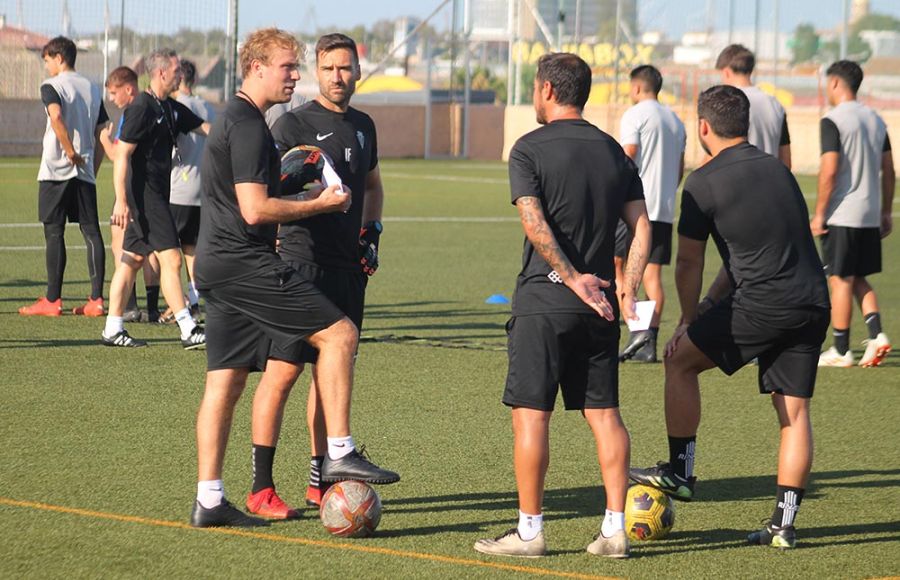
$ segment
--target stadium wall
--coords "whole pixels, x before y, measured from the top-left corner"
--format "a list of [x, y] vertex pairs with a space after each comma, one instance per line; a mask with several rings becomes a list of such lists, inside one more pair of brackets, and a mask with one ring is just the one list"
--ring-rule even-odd
[[[814, 174], [818, 172], [820, 155], [819, 124], [823, 111], [816, 107], [792, 107], [787, 110], [787, 115], [792, 144], [792, 166], [794, 172], [800, 174]], [[509, 150], [520, 136], [538, 127], [532, 106], [507, 107], [504, 134], [503, 159], [508, 159]], [[690, 168], [697, 167], [705, 155], [697, 137], [697, 121], [695, 107], [675, 107], [676, 112], [684, 123], [687, 131], [686, 166]], [[616, 138], [619, 132], [619, 120], [627, 108], [623, 106], [589, 106], [585, 110], [585, 118]], [[900, 110], [880, 110], [879, 113], [887, 124], [892, 144], [900, 143]], [[900, 169], [900, 147], [893, 145], [894, 165]]]
[[[425, 156], [424, 132], [425, 128], [425, 107], [421, 105], [366, 105], [359, 108], [372, 116], [378, 131], [378, 147], [380, 157], [421, 158]], [[0, 103], [0, 156], [39, 156], [46, 118], [41, 101], [33, 99], [2, 99]], [[470, 158], [482, 160], [500, 160], [503, 153], [504, 135], [500, 128], [504, 126], [504, 108], [492, 105], [472, 105], [470, 109], [472, 133], [469, 146]], [[455, 104], [435, 104], [432, 109], [431, 148], [430, 155], [437, 157], [460, 156], [462, 149], [462, 106]], [[214, 108], [220, 111], [223, 105], [216, 104]]]
[[[532, 106], [505, 107], [490, 105], [472, 105], [471, 110], [471, 135], [469, 145], [469, 158], [480, 160], [506, 160], [510, 149], [517, 139], [538, 126]], [[380, 157], [424, 158], [425, 107], [421, 105], [379, 105], [359, 107], [373, 117], [379, 133], [379, 153]], [[39, 156], [41, 151], [41, 140], [47, 120], [39, 99], [2, 99], [0, 103], [0, 156]], [[819, 170], [819, 121], [822, 113], [818, 107], [791, 107], [787, 111], [792, 143], [793, 168], [796, 173], [813, 174]], [[431, 155], [435, 157], [448, 157], [460, 155], [462, 151], [462, 109], [460, 105], [436, 104], [432, 108]], [[695, 168], [704, 157], [696, 133], [697, 124], [694, 107], [675, 107], [687, 130], [686, 165]], [[625, 106], [590, 106], [584, 111], [587, 119], [615, 137], [618, 132], [618, 123]], [[900, 110], [881, 110], [881, 114], [888, 126], [892, 143], [900, 145]], [[900, 168], [900, 146], [894, 146], [895, 165]]]

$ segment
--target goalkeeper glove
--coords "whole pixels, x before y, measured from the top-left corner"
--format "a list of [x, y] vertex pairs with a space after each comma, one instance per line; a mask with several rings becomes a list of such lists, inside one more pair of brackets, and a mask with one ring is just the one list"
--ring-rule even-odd
[[378, 257], [378, 246], [380, 235], [384, 229], [381, 222], [376, 220], [368, 222], [361, 228], [359, 240], [360, 248], [360, 263], [363, 271], [369, 276], [373, 276], [379, 266]]

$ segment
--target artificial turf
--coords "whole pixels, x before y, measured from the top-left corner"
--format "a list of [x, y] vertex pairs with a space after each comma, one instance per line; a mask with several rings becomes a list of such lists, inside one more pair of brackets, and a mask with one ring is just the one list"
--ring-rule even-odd
[[[403, 474], [401, 483], [378, 488], [385, 505], [381, 525], [374, 538], [348, 541], [329, 537], [311, 509], [299, 521], [276, 524], [257, 535], [232, 535], [185, 528], [195, 490], [194, 420], [204, 381], [205, 354], [181, 350], [175, 328], [131, 324], [132, 335], [150, 340], [150, 348], [128, 351], [99, 346], [102, 318], [21, 318], [15, 310], [45, 292], [43, 237], [36, 219], [36, 159], [4, 159], [0, 165], [0, 466], [0, 576], [11, 578], [152, 577], [195, 578], [214, 577], [515, 577], [527, 572], [584, 576], [716, 578], [863, 578], [900, 574], [900, 358], [891, 355], [879, 369], [822, 369], [813, 402], [816, 454], [811, 483], [798, 518], [798, 550], [784, 551], [744, 545], [744, 537], [772, 512], [778, 428], [770, 403], [757, 393], [755, 367], [748, 367], [729, 379], [716, 370], [702, 375], [703, 415], [697, 446], [697, 499], [677, 506], [676, 528], [666, 540], [636, 544], [629, 561], [599, 559], [584, 552], [598, 526], [603, 503], [594, 442], [579, 414], [557, 412], [552, 426], [552, 455], [545, 502], [546, 527], [550, 557], [523, 561], [482, 556], [471, 549], [477, 538], [499, 534], [514, 523], [516, 507], [509, 412], [499, 401], [506, 369], [504, 324], [510, 307], [483, 303], [492, 293], [510, 296], [520, 263], [522, 232], [509, 198], [504, 164], [495, 163], [383, 160], [382, 169], [387, 193], [380, 269], [370, 282], [354, 393], [353, 432], [378, 462]], [[663, 365], [621, 366], [621, 410], [632, 437], [632, 463], [643, 467], [667, 456], [662, 407]], [[308, 461], [305, 415], [306, 380], [302, 377], [289, 404], [274, 471], [280, 494], [291, 503], [302, 504]], [[250, 485], [249, 407], [255, 376], [237, 410], [224, 475], [227, 493], [240, 506]], [[900, 341], [899, 233], [884, 240], [884, 273], [871, 278], [880, 298], [885, 331]], [[67, 229], [68, 267], [63, 296], [67, 309], [80, 304], [89, 291], [83, 243], [76, 227]], [[660, 335], [669, 336], [679, 313], [670, 268], [664, 272], [669, 300]], [[111, 207], [110, 166], [105, 164], [100, 176], [100, 216]], [[850, 337], [858, 358], [865, 330], [857, 312]], [[815, 178], [800, 178], [803, 192], [814, 193]], [[711, 274], [718, 263], [711, 252], [706, 266]]]

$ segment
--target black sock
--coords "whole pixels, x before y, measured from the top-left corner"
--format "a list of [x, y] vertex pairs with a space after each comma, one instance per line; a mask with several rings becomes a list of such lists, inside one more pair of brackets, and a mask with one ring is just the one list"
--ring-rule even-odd
[[154, 285], [152, 286], [146, 286], [147, 308], [147, 312], [159, 312], [159, 304], [160, 285]]
[[804, 489], [778, 485], [777, 489], [776, 506], [772, 518], [772, 524], [779, 527], [792, 526], [798, 510], [804, 495]]
[[252, 447], [252, 456], [253, 478], [252, 493], [256, 493], [263, 489], [274, 486], [273, 475], [272, 477], [274, 458], [276, 448], [254, 444]]
[[322, 465], [324, 460], [324, 456], [312, 456], [310, 462], [309, 487], [316, 489], [320, 488], [321, 482], [320, 478]]
[[131, 288], [130, 295], [124, 310], [127, 312], [129, 311], [133, 311], [138, 309], [136, 294], [136, 284], [133, 284]]
[[695, 452], [695, 444], [696, 436], [681, 438], [668, 436], [670, 455], [670, 464], [673, 469], [675, 474], [685, 479], [692, 477]]
[[841, 356], [847, 353], [849, 349], [850, 334], [849, 329], [841, 329], [833, 328], [834, 347]]
[[879, 312], [873, 312], [865, 316], [865, 323], [867, 327], [870, 340], [871, 339], [875, 339], [882, 331], [880, 316]]
[[81, 224], [81, 231], [85, 241], [87, 249], [87, 254], [88, 270], [92, 288], [90, 299], [95, 300], [102, 297], [103, 293], [103, 286], [105, 275], [105, 249], [101, 233], [98, 226], [94, 224]]
[[46, 246], [46, 266], [48, 281], [46, 297], [48, 301], [54, 302], [60, 298], [67, 258], [64, 238], [65, 224], [44, 224], [44, 230]]

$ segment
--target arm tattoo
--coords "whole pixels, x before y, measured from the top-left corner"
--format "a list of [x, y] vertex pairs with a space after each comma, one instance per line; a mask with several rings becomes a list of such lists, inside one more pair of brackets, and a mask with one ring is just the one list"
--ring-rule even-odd
[[632, 243], [629, 249], [626, 265], [624, 270], [625, 278], [623, 290], [630, 290], [632, 295], [637, 295], [639, 288], [647, 262], [648, 257], [639, 238], [635, 238]]
[[579, 274], [562, 251], [551, 229], [544, 216], [540, 200], [535, 197], [521, 197], [516, 200], [516, 204], [519, 210], [524, 230], [528, 239], [540, 255], [548, 264], [554, 270], [565, 280], [570, 280]]

